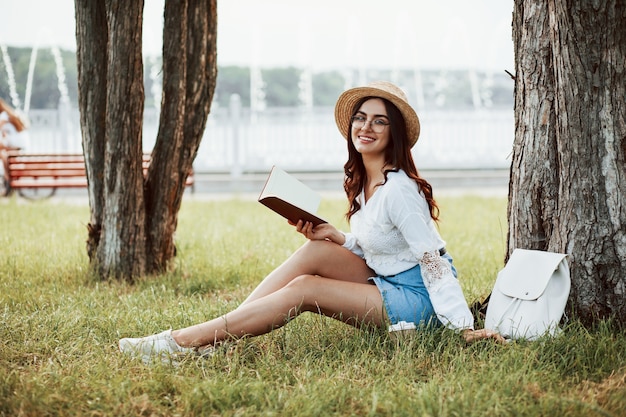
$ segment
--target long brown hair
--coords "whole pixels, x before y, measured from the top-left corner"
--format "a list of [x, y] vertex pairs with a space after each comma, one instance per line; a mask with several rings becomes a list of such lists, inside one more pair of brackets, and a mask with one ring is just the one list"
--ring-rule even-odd
[[[432, 186], [423, 178], [419, 174], [414, 162], [408, 142], [406, 126], [401, 113], [392, 103], [385, 99], [380, 98], [384, 103], [390, 123], [390, 140], [385, 152], [385, 163], [393, 168], [384, 172], [386, 183], [388, 172], [404, 170], [408, 177], [414, 180], [423, 194], [428, 204], [431, 218], [436, 222], [439, 217], [439, 208], [433, 196]], [[344, 187], [350, 206], [346, 216], [349, 220], [361, 207], [358, 201], [358, 197], [365, 184], [366, 177], [365, 168], [361, 154], [355, 148], [351, 138], [352, 125], [350, 125], [347, 141], [348, 159], [344, 166]], [[356, 103], [351, 113], [355, 115], [364, 102], [370, 99], [380, 97], [365, 97]]]

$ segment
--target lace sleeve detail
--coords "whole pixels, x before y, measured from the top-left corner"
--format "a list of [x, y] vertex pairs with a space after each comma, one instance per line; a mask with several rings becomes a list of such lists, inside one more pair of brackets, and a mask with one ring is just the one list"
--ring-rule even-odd
[[420, 262], [420, 266], [426, 287], [430, 291], [438, 291], [445, 282], [445, 278], [452, 274], [450, 263], [439, 255], [436, 251], [423, 253], [424, 254]]
[[452, 271], [450, 263], [435, 251], [424, 253], [420, 262], [420, 266], [424, 283], [430, 296], [431, 302], [438, 318], [446, 327], [459, 331], [465, 329], [472, 329], [474, 320], [472, 313], [469, 309], [460, 286]]

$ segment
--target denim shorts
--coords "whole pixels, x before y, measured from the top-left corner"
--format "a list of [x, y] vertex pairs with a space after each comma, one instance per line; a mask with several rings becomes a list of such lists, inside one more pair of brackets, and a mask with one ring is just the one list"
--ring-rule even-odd
[[[391, 324], [395, 324], [401, 321], [411, 322], [416, 324], [416, 326], [433, 325], [437, 326], [441, 324], [437, 318], [427, 290], [424, 284], [419, 264], [407, 270], [392, 276], [379, 276], [370, 278], [376, 285], [381, 293], [385, 309], [389, 320]], [[454, 276], [457, 277], [457, 272], [454, 266], [452, 257], [447, 253], [441, 256], [450, 262]]]

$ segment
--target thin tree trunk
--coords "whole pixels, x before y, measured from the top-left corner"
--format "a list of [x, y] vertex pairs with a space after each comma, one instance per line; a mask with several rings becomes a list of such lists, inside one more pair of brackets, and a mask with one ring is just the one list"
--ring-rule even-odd
[[142, 162], [142, 127], [144, 104], [143, 66], [142, 57], [142, 26], [143, 0], [106, 0], [110, 41], [107, 69], [107, 88], [106, 139], [104, 179], [104, 191], [106, 198], [100, 243], [98, 249], [98, 265], [101, 276], [130, 277], [142, 276], [145, 272], [145, 221]]
[[152, 155], [152, 160], [146, 184], [147, 242], [148, 269], [152, 272], [159, 272], [167, 268], [167, 262], [176, 254], [173, 238], [177, 223], [177, 215], [184, 190], [186, 177], [179, 171], [181, 150], [183, 146], [183, 126], [185, 107], [186, 70], [187, 22], [187, 0], [172, 0], [165, 3], [163, 38], [163, 77], [162, 100], [158, 135]]
[[[217, 8], [215, 0], [198, 2], [183, 0], [166, 2], [163, 53], [163, 96], [159, 131], [147, 180], [146, 193], [148, 239], [147, 243], [148, 265], [149, 272], [160, 272], [167, 268], [169, 262], [175, 254], [174, 234], [184, 191], [187, 174], [191, 168], [204, 132], [215, 87], [217, 74], [216, 55], [216, 42]], [[164, 171], [171, 174], [163, 177]]]
[[[626, 137], [626, 82], [626, 5], [623, 0], [603, 1], [515, 1], [514, 36], [516, 52], [516, 133], [512, 171], [509, 213], [509, 251], [516, 247], [545, 249], [569, 254], [572, 278], [572, 287], [569, 309], [586, 324], [614, 315], [621, 323], [626, 323]], [[548, 193], [530, 193], [525, 184], [537, 176], [541, 178]], [[545, 104], [553, 102], [553, 110], [547, 111]], [[536, 76], [545, 70], [552, 75]], [[539, 139], [541, 146], [531, 145]]]
[[91, 209], [91, 216], [88, 228], [87, 250], [90, 261], [96, 260], [96, 250], [99, 244], [101, 225], [104, 208], [104, 166], [107, 82], [107, 64], [108, 34], [105, 3], [86, 0], [76, 0], [75, 4], [77, 51], [78, 89], [83, 153], [85, 157], [86, 174], [89, 186], [88, 190], [89, 202]]
[[188, 38], [187, 57], [188, 67], [187, 65], [188, 81], [186, 91], [187, 96], [184, 129], [184, 137], [187, 145], [183, 158], [187, 162], [194, 160], [203, 135], [210, 110], [217, 79], [217, 0], [209, 0], [201, 2], [192, 1], [189, 7], [188, 20], [188, 25], [191, 29]]

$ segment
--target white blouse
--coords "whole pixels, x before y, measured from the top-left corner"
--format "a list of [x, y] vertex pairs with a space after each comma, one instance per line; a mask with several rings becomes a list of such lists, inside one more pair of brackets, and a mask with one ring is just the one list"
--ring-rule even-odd
[[381, 276], [391, 276], [407, 270], [419, 264], [434, 309], [439, 319], [445, 326], [457, 330], [473, 328], [473, 318], [458, 281], [454, 276], [449, 262], [439, 255], [439, 249], [445, 247], [445, 242], [441, 237], [430, 215], [428, 204], [415, 181], [408, 177], [404, 171], [388, 172], [386, 183], [378, 187], [366, 204], [363, 192], [359, 197], [361, 208], [350, 219], [351, 233], [345, 233], [346, 241], [343, 246], [364, 259], [369, 267]]

